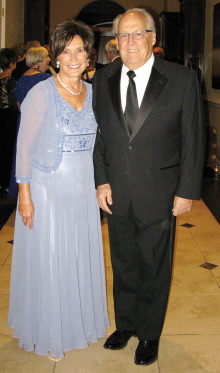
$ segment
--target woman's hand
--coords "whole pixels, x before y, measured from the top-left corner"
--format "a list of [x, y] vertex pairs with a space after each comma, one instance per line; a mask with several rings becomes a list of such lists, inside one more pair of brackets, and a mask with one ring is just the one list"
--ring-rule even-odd
[[25, 226], [28, 224], [30, 230], [32, 230], [33, 226], [34, 212], [34, 207], [33, 203], [31, 199], [30, 184], [19, 184], [19, 200], [18, 211], [21, 216], [22, 216], [22, 220]]

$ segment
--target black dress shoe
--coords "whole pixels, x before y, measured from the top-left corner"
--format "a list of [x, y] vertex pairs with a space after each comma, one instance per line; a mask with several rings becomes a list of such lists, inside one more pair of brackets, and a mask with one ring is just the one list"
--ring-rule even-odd
[[157, 340], [140, 340], [137, 348], [135, 354], [135, 358], [134, 360], [135, 364], [140, 365], [147, 365], [151, 364], [157, 360], [158, 356], [159, 339], [155, 339]]
[[106, 341], [104, 345], [104, 348], [108, 349], [115, 350], [123, 349], [127, 344], [129, 339], [135, 334], [134, 331], [125, 331], [127, 330], [122, 331], [116, 330]]

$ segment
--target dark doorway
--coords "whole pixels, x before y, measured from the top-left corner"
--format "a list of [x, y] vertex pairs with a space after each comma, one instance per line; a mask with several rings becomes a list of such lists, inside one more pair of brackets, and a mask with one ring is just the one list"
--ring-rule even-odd
[[50, 0], [25, 0], [24, 3], [24, 40], [25, 44], [28, 40], [38, 40], [43, 45], [49, 43], [49, 27], [50, 5]]

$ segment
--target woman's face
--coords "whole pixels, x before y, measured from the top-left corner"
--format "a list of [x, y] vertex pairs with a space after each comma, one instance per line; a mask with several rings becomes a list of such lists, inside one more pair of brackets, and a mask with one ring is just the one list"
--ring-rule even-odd
[[87, 53], [85, 50], [84, 46], [83, 41], [80, 36], [76, 35], [71, 41], [64, 49], [62, 53], [57, 57], [57, 59], [60, 63], [60, 73], [61, 77], [62, 75], [68, 78], [78, 77], [80, 79], [83, 72], [86, 68], [87, 64]]
[[41, 66], [40, 67], [40, 71], [45, 72], [47, 70], [51, 59], [50, 58], [48, 54], [42, 61], [43, 62], [38, 63], [37, 65]]

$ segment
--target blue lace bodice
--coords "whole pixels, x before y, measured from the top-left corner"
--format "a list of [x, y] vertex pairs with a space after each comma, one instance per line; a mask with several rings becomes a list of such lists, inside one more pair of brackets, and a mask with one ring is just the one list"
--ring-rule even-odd
[[61, 103], [60, 108], [61, 108], [63, 129], [64, 135], [63, 152], [74, 152], [92, 150], [94, 146], [97, 124], [94, 118], [89, 97], [89, 93], [87, 90], [87, 95], [83, 109], [79, 112], [72, 107], [60, 96]]

